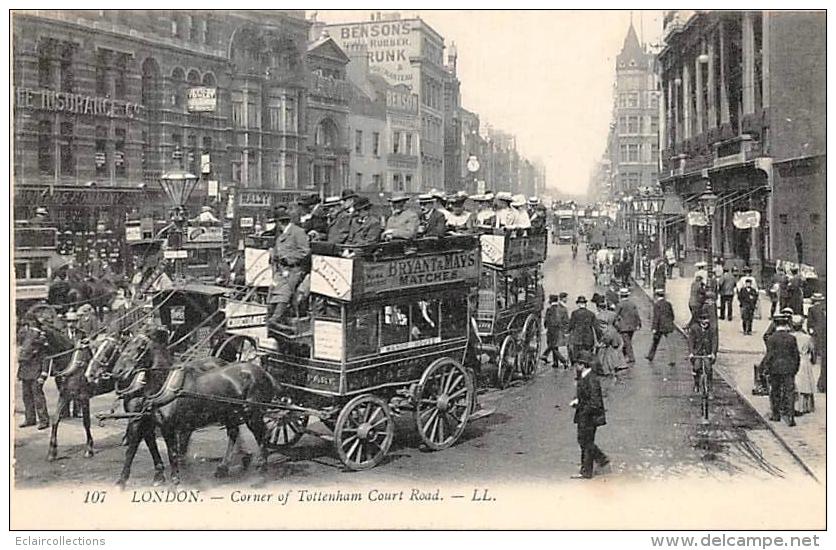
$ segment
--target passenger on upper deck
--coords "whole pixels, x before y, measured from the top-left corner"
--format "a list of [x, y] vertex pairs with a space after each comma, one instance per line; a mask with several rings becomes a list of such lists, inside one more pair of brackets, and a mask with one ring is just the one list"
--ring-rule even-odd
[[190, 220], [190, 223], [197, 225], [206, 226], [211, 226], [218, 225], [222, 222], [215, 216], [212, 207], [208, 205], [201, 207], [201, 212], [195, 217]]
[[341, 195], [342, 200], [341, 209], [335, 213], [333, 220], [328, 231], [328, 242], [339, 244], [343, 244], [348, 237], [352, 218], [354, 214], [354, 203], [357, 195], [352, 189], [344, 189]]
[[464, 209], [464, 204], [468, 196], [462, 191], [448, 199], [448, 204], [452, 207], [447, 219], [447, 227], [448, 231], [459, 233], [467, 233], [472, 232], [475, 228], [475, 216]]
[[35, 212], [35, 216], [30, 220], [29, 220], [27, 225], [31, 227], [47, 227], [48, 225], [49, 211], [44, 207], [37, 207]]
[[367, 197], [360, 196], [354, 200], [354, 206], [355, 212], [351, 220], [348, 237], [345, 244], [356, 246], [362, 246], [378, 242], [380, 239], [382, 230], [379, 219], [375, 216], [370, 215], [371, 203]]
[[391, 204], [392, 213], [388, 218], [382, 236], [383, 240], [411, 240], [417, 235], [419, 224], [419, 216], [415, 211], [406, 207], [409, 198], [403, 194], [395, 194], [389, 200]]
[[513, 199], [511, 203], [511, 207], [516, 213], [516, 229], [528, 229], [531, 227], [531, 223], [527, 207], [526, 197], [522, 194], [513, 195]]
[[328, 231], [328, 222], [323, 209], [321, 206], [319, 196], [313, 194], [297, 200], [298, 224], [313, 240], [320, 240], [326, 238]]
[[279, 206], [274, 209], [274, 215], [276, 226], [276, 239], [275, 244], [271, 251], [271, 262], [273, 266], [273, 279], [267, 303], [274, 304], [274, 310], [267, 324], [275, 325], [279, 323], [284, 314], [296, 288], [302, 277], [302, 265], [307, 259], [310, 253], [310, 247], [306, 233], [299, 227], [291, 222], [291, 215], [284, 206]]
[[493, 193], [485, 193], [487, 194], [474, 195], [469, 198], [477, 203], [478, 210], [475, 216], [476, 225], [481, 228], [490, 228], [494, 227], [496, 214], [492, 206], [494, 199]]
[[423, 195], [419, 196], [419, 203], [422, 208], [422, 213], [421, 226], [419, 229], [419, 234], [424, 237], [443, 237], [446, 233], [446, 217], [443, 211], [443, 206], [441, 202], [443, 198], [443, 194], [437, 192], [427, 195]]
[[528, 210], [531, 226], [534, 229], [542, 230], [546, 227], [547, 219], [546, 221], [547, 213], [545, 206], [543, 205], [538, 197], [534, 196], [528, 198]]
[[509, 229], [526, 229], [530, 227], [530, 221], [526, 212], [522, 212], [516, 207], [525, 205], [525, 199], [521, 196], [514, 197], [508, 192], [503, 191], [496, 194], [496, 220], [495, 227]]

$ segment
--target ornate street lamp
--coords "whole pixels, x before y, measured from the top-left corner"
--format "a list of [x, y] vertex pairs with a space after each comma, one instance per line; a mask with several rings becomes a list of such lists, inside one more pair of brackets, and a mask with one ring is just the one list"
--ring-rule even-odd
[[713, 219], [719, 198], [713, 191], [711, 181], [705, 178], [705, 191], [697, 198], [707, 218], [708, 224], [709, 247], [709, 251], [711, 258], [705, 260], [713, 265], [714, 251], [713, 226]]
[[182, 260], [187, 257], [187, 251], [182, 248], [185, 227], [188, 219], [185, 204], [197, 185], [198, 176], [182, 170], [176, 170], [160, 175], [160, 185], [171, 204], [170, 217], [172, 224], [167, 236], [167, 248], [165, 252], [165, 259], [174, 259], [175, 279], [183, 279]]

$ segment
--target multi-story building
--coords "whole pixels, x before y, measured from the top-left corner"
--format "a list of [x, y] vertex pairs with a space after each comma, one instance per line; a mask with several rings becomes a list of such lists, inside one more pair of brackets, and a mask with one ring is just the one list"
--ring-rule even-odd
[[454, 42], [448, 47], [447, 56], [446, 72], [444, 80], [444, 187], [448, 193], [464, 190], [466, 186], [466, 180], [462, 178], [462, 173], [460, 169], [462, 163], [467, 161], [467, 157], [463, 157], [462, 144], [462, 122], [460, 118], [461, 104], [461, 84], [457, 75], [457, 49]]
[[309, 76], [305, 54], [309, 24], [301, 11], [192, 11], [68, 10], [60, 11], [20, 11], [13, 14], [14, 160], [15, 218], [28, 218], [36, 206], [52, 206], [51, 217], [60, 227], [94, 231], [99, 221], [120, 232], [127, 212], [159, 205], [163, 216], [164, 201], [156, 190], [159, 175], [173, 169], [187, 169], [202, 177], [198, 198], [217, 188], [235, 187], [244, 201], [248, 190], [292, 189], [310, 186], [308, 151], [305, 144]]
[[658, 140], [659, 92], [657, 88], [653, 62], [654, 58], [640, 42], [631, 22], [621, 50], [616, 59], [615, 101], [613, 111], [613, 125], [608, 144], [611, 167], [615, 180], [614, 192], [630, 196], [639, 187], [656, 185], [658, 181], [658, 167], [659, 149]]
[[719, 198], [711, 225], [703, 227], [681, 221], [672, 225], [667, 238], [679, 247], [686, 261], [721, 255], [728, 261], [749, 264], [757, 274], [781, 261], [810, 265], [822, 279], [826, 274], [825, 133], [825, 14], [812, 12], [668, 12], [664, 19], [665, 46], [657, 58], [663, 100], [661, 185], [669, 192], [676, 193], [687, 211], [699, 210], [699, 198], [708, 183]]
[[[479, 181], [485, 182], [488, 168], [487, 143], [480, 133], [480, 119], [478, 114], [460, 107], [458, 116], [461, 133], [460, 141], [461, 145], [461, 152], [457, 169], [457, 175], [461, 188], [469, 193], [479, 193], [484, 191], [485, 183], [480, 187]], [[468, 170], [468, 161], [473, 158], [476, 162], [471, 164], [471, 168], [478, 168], [474, 171]]]
[[370, 71], [386, 80], [389, 84], [405, 86], [411, 93], [417, 95], [419, 101], [420, 139], [414, 144], [420, 161], [414, 191], [442, 188], [444, 184], [444, 84], [447, 73], [443, 63], [444, 40], [436, 31], [420, 18], [402, 19], [398, 13], [381, 14], [377, 13], [368, 21], [324, 26], [332, 37], [349, 56], [353, 50], [362, 50], [368, 55]]

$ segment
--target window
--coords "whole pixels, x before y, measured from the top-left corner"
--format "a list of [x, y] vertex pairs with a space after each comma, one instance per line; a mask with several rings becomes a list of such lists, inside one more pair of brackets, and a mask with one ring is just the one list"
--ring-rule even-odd
[[107, 68], [109, 60], [109, 51], [104, 49], [99, 49], [97, 53], [96, 74], [96, 94], [99, 96], [108, 96], [109, 92], [107, 82]]
[[442, 324], [442, 337], [445, 339], [466, 336], [469, 321], [468, 308], [468, 297], [459, 293], [446, 297], [444, 303], [441, 304]]
[[361, 190], [362, 188], [363, 178], [363, 174], [361, 173], [356, 173], [355, 176], [355, 189], [357, 190]]
[[45, 120], [38, 123], [38, 162], [39, 170], [42, 175], [54, 175], [54, 153], [53, 146], [54, 142], [52, 121]]
[[285, 180], [284, 184], [285, 188], [294, 188], [297, 186], [296, 169], [296, 156], [287, 153], [285, 160], [284, 170], [285, 176]]
[[788, 215], [786, 214], [779, 214], [779, 222], [784, 225], [786, 225], [788, 222]]
[[403, 184], [402, 185], [401, 175], [396, 173], [397, 174], [393, 174], [392, 185], [392, 190], [395, 191], [404, 191]]
[[380, 156], [380, 132], [374, 132], [372, 136], [372, 152], [374, 156]]
[[363, 132], [360, 130], [355, 130], [355, 153], [359, 155], [363, 155], [363, 149], [362, 145], [363, 137]]
[[74, 130], [73, 123], [69, 122], [63, 122], [60, 127], [61, 132], [60, 141], [60, 171], [61, 175], [68, 176], [75, 175], [76, 171], [75, 161], [74, 138]]
[[15, 279], [21, 280], [27, 278], [27, 262], [15, 262], [14, 265], [15, 275]]
[[271, 98], [271, 104], [268, 108], [269, 125], [269, 129], [275, 131], [282, 131], [282, 121], [281, 104], [273, 103], [274, 101], [279, 102], [278, 98]]
[[233, 126], [238, 128], [243, 127], [244, 123], [244, 110], [242, 94], [238, 93], [233, 93], [231, 98], [232, 102], [232, 112]]
[[212, 138], [209, 136], [204, 136], [202, 139], [202, 152], [205, 154], [210, 154], [212, 150]]
[[639, 162], [639, 144], [620, 144], [620, 162]]
[[107, 142], [107, 137], [108, 131], [106, 126], [97, 126], [95, 131], [96, 135], [95, 148], [95, 170], [97, 178], [103, 178], [108, 176]]
[[286, 123], [285, 132], [290, 133], [297, 133], [297, 116], [296, 103], [294, 98], [289, 97], [285, 99]]
[[114, 160], [115, 172], [116, 177], [126, 177], [127, 170], [127, 166], [125, 150], [126, 142], [126, 130], [123, 128], [115, 128]]
[[29, 278], [34, 279], [46, 279], [48, 276], [48, 272], [47, 267], [45, 261], [37, 260], [33, 260], [28, 263], [29, 271]]
[[253, 152], [250, 153], [247, 160], [247, 184], [256, 184], [260, 183], [260, 175], [258, 171], [258, 166], [256, 156]]
[[52, 76], [52, 61], [50, 57], [50, 47], [48, 43], [44, 43], [39, 47], [38, 58], [38, 83], [40, 88], [52, 88], [53, 83]]
[[413, 144], [413, 137], [412, 133], [406, 133], [405, 137], [406, 141], [405, 146], [405, 154], [410, 155], [414, 154], [413, 153], [412, 142]]
[[639, 106], [639, 97], [637, 92], [627, 92], [619, 94], [619, 107], [626, 108], [635, 108]]
[[820, 223], [820, 214], [816, 213], [811, 213], [810, 216], [810, 220], [811, 224], [816, 225]]
[[408, 192], [412, 191], [412, 181], [413, 177], [410, 173], [405, 176], [405, 183], [403, 191]]
[[639, 127], [640, 117], [636, 116], [623, 116], [619, 118], [619, 124], [622, 134], [639, 134]]
[[231, 178], [233, 182], [238, 183], [242, 183], [242, 166], [241, 155], [239, 152], [237, 160], [231, 161]]
[[61, 90], [65, 92], [74, 92], [74, 74], [72, 66], [73, 64], [74, 46], [71, 44], [66, 44], [63, 49], [60, 62], [61, 80]]
[[187, 138], [187, 164], [189, 171], [195, 174], [199, 174], [199, 157], [197, 147], [197, 136], [191, 133]]
[[378, 308], [368, 306], [351, 313], [346, 316], [346, 341], [349, 347], [348, 354], [350, 358], [363, 356], [376, 353], [379, 341], [378, 334]]
[[127, 57], [125, 54], [121, 54], [116, 58], [116, 63], [114, 77], [114, 96], [118, 99], [124, 99], [126, 96], [126, 81], [127, 61]]
[[258, 103], [254, 100], [250, 99], [247, 104], [247, 128], [260, 128], [260, 111]]
[[659, 161], [659, 147], [658, 143], [652, 143], [651, 146], [651, 161], [654, 165], [655, 164]]
[[621, 176], [621, 183], [623, 188], [627, 189], [634, 188], [640, 185], [641, 174], [637, 172], [624, 172]]
[[649, 120], [649, 132], [652, 134], [657, 134], [659, 130], [658, 120], [658, 116], [651, 116]]
[[382, 178], [380, 174], [374, 174], [372, 177], [374, 190], [379, 191], [383, 191], [382, 182]]
[[649, 107], [654, 109], [658, 109], [659, 105], [659, 95], [656, 93], [651, 92], [649, 98]]
[[393, 134], [392, 150], [393, 154], [398, 154], [400, 150], [400, 141], [401, 133], [396, 131]]

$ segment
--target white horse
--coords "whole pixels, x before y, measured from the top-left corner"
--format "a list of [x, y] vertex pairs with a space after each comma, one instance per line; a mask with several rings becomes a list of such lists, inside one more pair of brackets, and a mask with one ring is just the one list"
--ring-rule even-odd
[[598, 268], [595, 271], [596, 284], [602, 284], [604, 277], [610, 275], [612, 272], [612, 268], [615, 255], [613, 250], [606, 248], [601, 248], [596, 252], [594, 265]]

